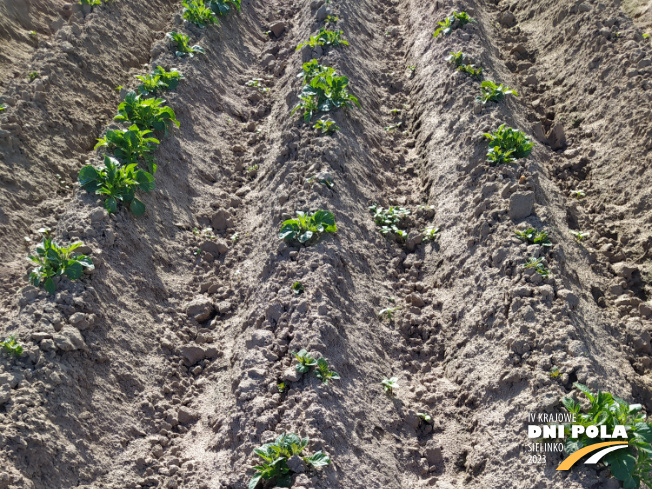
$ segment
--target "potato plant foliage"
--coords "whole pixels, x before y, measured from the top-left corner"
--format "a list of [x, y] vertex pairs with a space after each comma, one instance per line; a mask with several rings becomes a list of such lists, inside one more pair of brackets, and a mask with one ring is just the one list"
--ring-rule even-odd
[[384, 208], [373, 204], [369, 209], [373, 216], [374, 221], [379, 228], [380, 233], [386, 236], [393, 236], [402, 241], [408, 238], [408, 232], [400, 228], [399, 226], [404, 219], [410, 215], [410, 211], [400, 207], [394, 207]]
[[145, 205], [134, 196], [137, 189], [147, 192], [155, 189], [154, 177], [146, 171], [137, 169], [135, 162], [122, 167], [115, 159], [105, 156], [104, 167], [98, 168], [88, 165], [82, 168], [79, 174], [79, 183], [88, 193], [105, 196], [104, 207], [109, 214], [118, 212], [118, 203], [128, 206], [132, 213], [137, 217], [145, 213]]
[[[590, 403], [588, 409], [582, 409], [582, 405], [577, 401], [568, 397], [562, 398], [562, 404], [569, 413], [575, 414], [575, 424], [586, 427], [597, 424], [606, 426], [606, 431], [612, 434], [616, 425], [626, 426], [629, 447], [608, 453], [602, 460], [603, 463], [608, 466], [613, 477], [622, 482], [624, 489], [638, 489], [642, 483], [648, 487], [652, 487], [652, 428], [651, 423], [642, 411], [643, 407], [639, 404], [631, 404], [609, 393], [601, 392], [593, 393], [585, 385], [574, 383], [575, 387], [586, 396]], [[584, 433], [578, 438], [572, 438], [570, 425], [565, 425], [566, 437], [564, 447], [566, 453], [571, 454], [584, 447], [614, 439], [590, 438]], [[625, 441], [621, 438], [615, 441]]]
[[451, 15], [447, 17], [442, 21], [438, 22], [439, 27], [435, 31], [432, 36], [436, 38], [441, 35], [450, 35], [453, 30], [462, 27], [467, 24], [471, 22], [475, 22], [475, 20], [469, 16], [467, 12], [463, 12], [457, 13], [455, 10]]
[[163, 91], [169, 90], [173, 90], [177, 87], [179, 83], [184, 77], [180, 72], [175, 69], [167, 71], [161, 66], [157, 66], [151, 74], [139, 76], [135, 77], [142, 82], [136, 89], [138, 93], [146, 96], [155, 95]]
[[92, 270], [94, 266], [91, 260], [86, 256], [75, 252], [76, 249], [84, 244], [81, 242], [72, 243], [67, 247], [61, 246], [52, 240], [46, 237], [41, 244], [36, 247], [36, 253], [28, 256], [28, 261], [36, 265], [29, 274], [29, 281], [33, 286], [42, 287], [50, 294], [54, 294], [56, 290], [55, 277], [64, 275], [73, 280], [77, 279], [81, 277], [85, 268]]
[[316, 242], [322, 234], [338, 232], [333, 213], [323, 210], [319, 210], [311, 214], [298, 211], [297, 218], [284, 221], [281, 226], [279, 234], [279, 238], [287, 241], [300, 243], [307, 246]]
[[254, 466], [255, 473], [248, 485], [248, 489], [256, 489], [261, 479], [267, 481], [274, 482], [276, 487], [291, 487], [292, 479], [292, 472], [288, 466], [287, 461], [294, 456], [301, 457], [307, 466], [312, 469], [329, 465], [332, 461], [325, 453], [319, 451], [310, 456], [301, 455], [309, 443], [309, 438], [301, 438], [292, 432], [278, 436], [274, 442], [265, 444], [253, 450], [255, 454], [263, 460], [262, 464]]
[[523, 231], [516, 230], [515, 233], [518, 238], [530, 244], [537, 244], [543, 247], [551, 247], [552, 245], [549, 239], [549, 235], [547, 231], [539, 231], [535, 228], [528, 228]]
[[326, 48], [344, 46], [348, 46], [349, 44], [346, 40], [342, 39], [343, 31], [333, 31], [321, 28], [318, 34], [314, 36], [311, 36], [309, 40], [298, 45], [296, 49], [297, 51], [306, 46], [313, 48], [321, 46]]
[[156, 166], [153, 162], [153, 158], [152, 153], [155, 149], [155, 145], [159, 144], [159, 140], [148, 136], [153, 132], [149, 130], [143, 130], [134, 124], [126, 130], [108, 130], [104, 138], [99, 138], [94, 150], [105, 146], [115, 157], [125, 163], [131, 164], [141, 161], [148, 163], [151, 174], [155, 173]]
[[508, 95], [519, 96], [515, 90], [488, 80], [481, 83], [481, 94], [476, 99], [484, 104], [488, 102], [500, 102]]
[[168, 127], [173, 122], [178, 128], [181, 124], [177, 121], [175, 113], [173, 109], [167, 106], [163, 106], [165, 100], [157, 98], [145, 98], [141, 95], [134, 92], [129, 92], [126, 96], [124, 101], [118, 106], [118, 114], [113, 120], [134, 124], [141, 130], [151, 129], [163, 132], [167, 135]]
[[206, 25], [210, 25], [218, 23], [215, 13], [208, 7], [204, 4], [203, 0], [193, 0], [189, 1], [183, 1], [183, 18], [203, 29]]
[[186, 56], [190, 58], [194, 57], [195, 54], [204, 54], [205, 52], [201, 46], [197, 45], [189, 46], [189, 36], [173, 31], [168, 33], [167, 33], [166, 37], [174, 43], [176, 44], [176, 49], [175, 53], [177, 57], [182, 57]]
[[303, 78], [305, 84], [300, 95], [301, 102], [292, 110], [292, 114], [299, 110], [303, 110], [305, 122], [309, 122], [313, 116], [320, 112], [328, 112], [343, 107], [361, 106], [358, 99], [347, 91], [349, 81], [346, 76], [338, 76], [333, 68], [319, 65], [316, 59], [304, 64], [299, 77]]
[[23, 351], [23, 347], [19, 344], [14, 336], [8, 336], [4, 342], [0, 342], [0, 349], [6, 354], [10, 356], [18, 357], [22, 355]]
[[240, 10], [241, 6], [241, 0], [212, 0], [209, 4], [214, 13], [218, 15], [223, 16], [227, 14], [233, 10]]
[[493, 165], [505, 163], [510, 163], [530, 155], [534, 145], [524, 133], [512, 128], [507, 127], [503, 123], [493, 134], [485, 133], [484, 135], [489, 141], [489, 146], [487, 156], [487, 161]]

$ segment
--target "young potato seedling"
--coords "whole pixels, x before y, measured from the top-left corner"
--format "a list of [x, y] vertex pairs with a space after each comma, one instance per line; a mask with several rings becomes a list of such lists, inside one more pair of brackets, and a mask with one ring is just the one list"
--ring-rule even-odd
[[[335, 184], [333, 179], [329, 175], [325, 178], [319, 179], [318, 182], [319, 183], [326, 186], [327, 187], [332, 190], [333, 189]], [[310, 177], [305, 180], [310, 184], [312, 184], [315, 180], [316, 177]]]
[[80, 242], [73, 243], [67, 247], [60, 246], [52, 240], [46, 237], [41, 244], [37, 246], [35, 255], [29, 255], [28, 260], [37, 266], [31, 270], [29, 277], [29, 283], [37, 287], [42, 286], [48, 293], [54, 294], [56, 290], [56, 285], [54, 282], [54, 277], [65, 275], [72, 281], [81, 277], [85, 268], [93, 270], [94, 266], [90, 258], [75, 252], [75, 250], [84, 244]]
[[417, 415], [423, 422], [427, 424], [431, 424], [432, 422], [432, 417], [426, 413], [419, 412]]
[[104, 207], [109, 214], [118, 212], [118, 202], [127, 206], [136, 217], [145, 213], [145, 205], [134, 196], [137, 189], [148, 192], [155, 189], [154, 177], [149, 173], [138, 169], [135, 163], [123, 166], [115, 159], [105, 156], [104, 167], [98, 168], [88, 165], [81, 169], [79, 175], [79, 183], [88, 193], [105, 196]]
[[184, 0], [182, 3], [183, 7], [183, 18], [203, 29], [207, 25], [212, 25], [218, 23], [216, 15], [209, 7], [205, 6], [203, 0], [190, 0], [189, 2]]
[[571, 193], [572, 196], [579, 200], [580, 199], [584, 198], [586, 195], [584, 191], [579, 189], [577, 190], [573, 190]]
[[650, 457], [652, 436], [651, 425], [640, 404], [631, 404], [609, 393], [599, 391], [595, 394], [582, 384], [574, 383], [575, 387], [584, 394], [590, 403], [584, 410], [581, 403], [569, 397], [562, 398], [562, 404], [569, 413], [575, 415], [573, 424], [585, 427], [585, 432], [576, 437], [572, 437], [571, 425], [565, 425], [564, 451], [567, 455], [587, 446], [608, 441], [615, 441], [611, 438], [589, 437], [586, 433], [589, 426], [601, 425], [607, 433], [615, 435], [616, 426], [627, 426], [625, 433], [627, 438], [614, 438], [618, 441], [628, 441], [628, 447], [607, 453], [601, 461], [609, 468], [611, 475], [623, 483], [624, 488], [637, 489], [643, 484], [648, 487], [652, 487], [652, 461]]
[[385, 236], [392, 235], [401, 240], [406, 240], [408, 236], [408, 232], [398, 227], [402, 220], [410, 214], [409, 210], [399, 207], [392, 207], [386, 208], [380, 207], [374, 204], [368, 208], [373, 215], [374, 222], [380, 227], [379, 232]]
[[246, 84], [246, 86], [258, 89], [260, 92], [265, 93], [269, 92], [269, 88], [268, 88], [263, 85], [264, 81], [265, 80], [258, 78], [254, 78], [256, 79], [249, 80]]
[[23, 351], [23, 347], [17, 342], [16, 338], [13, 335], [6, 338], [4, 342], [0, 342], [0, 347], [4, 353], [10, 356], [18, 357], [22, 355]]
[[322, 133], [322, 134], [331, 135], [340, 130], [340, 127], [336, 125], [335, 121], [329, 120], [320, 120], [312, 127]]
[[292, 351], [291, 353], [299, 363], [295, 367], [298, 372], [303, 374], [309, 372], [311, 368], [317, 366], [317, 360], [314, 359], [311, 354], [306, 351], [305, 349], [301, 349], [298, 353]]
[[383, 387], [384, 391], [388, 396], [393, 397], [395, 393], [394, 391], [399, 388], [398, 381], [397, 377], [392, 377], [388, 379], [386, 378], [382, 380], [381, 384]]
[[318, 64], [316, 59], [303, 65], [302, 72], [299, 76], [303, 78], [305, 84], [300, 95], [301, 102], [292, 110], [291, 115], [301, 109], [304, 113], [304, 119], [307, 123], [319, 112], [328, 112], [342, 107], [349, 108], [355, 105], [360, 106], [358, 99], [347, 91], [349, 81], [346, 76], [338, 76], [333, 68], [323, 66]]
[[451, 16], [446, 17], [443, 21], [438, 22], [439, 27], [438, 27], [433, 34], [433, 37], [437, 38], [440, 34], [446, 35], [450, 35], [453, 30], [462, 27], [470, 22], [475, 22], [475, 20], [469, 16], [467, 12], [462, 12], [458, 13], [454, 11]]
[[490, 164], [495, 165], [505, 163], [510, 163], [530, 155], [534, 145], [525, 134], [512, 128], [506, 127], [504, 123], [493, 134], [485, 133], [484, 135], [489, 141], [489, 147], [487, 155], [487, 160]]
[[306, 46], [313, 48], [321, 45], [327, 49], [333, 47], [346, 46], [350, 45], [346, 40], [342, 39], [343, 31], [333, 31], [322, 28], [316, 36], [311, 36], [309, 40], [298, 45], [296, 49], [297, 51]]
[[475, 67], [475, 65], [465, 64], [457, 67], [457, 71], [464, 73], [478, 80], [482, 78], [482, 74], [483, 68], [481, 67]]
[[486, 80], [481, 83], [481, 95], [475, 98], [484, 104], [488, 102], [500, 102], [508, 95], [518, 96], [516, 91], [508, 87], [501, 85], [503, 84], [498, 85], [492, 81]]
[[30, 80], [30, 82], [32, 82], [38, 78], [40, 77], [40, 76], [39, 72], [34, 71], [27, 74]]
[[94, 149], [105, 147], [113, 152], [114, 156], [125, 163], [137, 163], [142, 160], [148, 164], [150, 168], [150, 172], [154, 175], [156, 168], [152, 154], [155, 148], [154, 145], [159, 144], [159, 140], [154, 138], [148, 137], [152, 131], [148, 130], [142, 130], [136, 125], [132, 125], [126, 130], [108, 130], [104, 138], [100, 138]]
[[537, 244], [543, 247], [551, 247], [552, 243], [550, 242], [548, 232], [546, 231], [539, 231], [534, 228], [529, 228], [523, 231], [516, 230], [515, 233], [518, 238], [528, 243], [533, 244]]
[[440, 231], [440, 227], [434, 227], [430, 226], [432, 227], [427, 227], [424, 231], [424, 235], [422, 241], [425, 242], [431, 241], [435, 241], [439, 235]]
[[283, 393], [284, 392], [286, 388], [286, 384], [284, 382], [280, 382], [277, 384], [277, 388], [279, 393]]
[[234, 9], [239, 11], [241, 7], [241, 0], [212, 0], [210, 3], [210, 7], [215, 14], [222, 16], [226, 15]]
[[455, 67], [459, 67], [465, 64], [466, 64], [467, 55], [465, 54], [461, 51], [457, 52], [450, 52], [450, 55], [445, 59], [448, 61], [452, 63]]
[[557, 366], [554, 366], [549, 374], [551, 378], [557, 378], [561, 376], [561, 372]]
[[267, 443], [254, 450], [255, 454], [262, 458], [264, 462], [260, 465], [254, 466], [255, 473], [248, 485], [248, 489], [256, 489], [261, 479], [267, 481], [274, 482], [274, 487], [290, 487], [292, 482], [292, 471], [288, 466], [288, 460], [294, 456], [298, 456], [302, 458], [306, 465], [313, 468], [317, 468], [329, 465], [332, 461], [326, 454], [321, 451], [316, 452], [311, 456], [302, 456], [303, 450], [307, 447], [309, 440], [307, 437], [302, 439], [294, 433], [287, 433], [280, 436], [272, 443]]
[[189, 37], [186, 35], [172, 31], [167, 34], [166, 37], [176, 44], [176, 48], [175, 55], [179, 57], [187, 56], [190, 58], [194, 57], [195, 54], [204, 54], [205, 52], [203, 48], [198, 45], [189, 46]]
[[7, 106], [4, 104], [0, 104], [0, 112], [1, 112], [7, 109]]
[[79, 3], [81, 5], [87, 5], [92, 7], [97, 6], [101, 6], [102, 2], [101, 0], [80, 0]]
[[287, 220], [282, 223], [278, 238], [288, 241], [301, 243], [307, 246], [316, 242], [322, 234], [338, 232], [334, 216], [331, 212], [323, 210], [319, 210], [311, 214], [307, 214], [303, 212], [297, 212], [297, 218]]
[[300, 295], [305, 292], [305, 288], [304, 287], [301, 283], [297, 281], [296, 283], [295, 281], [291, 287], [292, 290], [295, 295]]
[[113, 120], [134, 124], [141, 130], [151, 129], [163, 132], [167, 134], [170, 123], [180, 126], [173, 109], [167, 106], [162, 106], [166, 101], [158, 98], [143, 98], [143, 96], [134, 92], [129, 92], [122, 103], [118, 106], [118, 114]]
[[135, 77], [142, 82], [137, 88], [136, 91], [140, 94], [148, 96], [151, 95], [155, 95], [163, 91], [169, 90], [173, 90], [177, 87], [179, 83], [184, 77], [180, 72], [174, 69], [167, 71], [162, 66], [157, 66], [151, 74]]
[[571, 231], [571, 233], [575, 236], [576, 240], [578, 243], [582, 241], [584, 239], [589, 237], [591, 233], [587, 232], [575, 231]]
[[403, 308], [399, 306], [394, 306], [396, 307], [390, 307], [383, 309], [378, 313], [378, 317], [382, 319], [386, 317], [390, 322], [392, 321], [394, 312]]
[[550, 271], [546, 266], [542, 257], [538, 258], [531, 257], [523, 266], [523, 268], [528, 269], [533, 268], [535, 271], [537, 273], [543, 277], [547, 277], [550, 275]]
[[337, 16], [329, 15], [328, 15], [325, 20], [325, 23], [335, 24], [336, 23], [340, 20], [339, 19]]
[[317, 361], [317, 366], [315, 370], [315, 376], [324, 384], [328, 384], [329, 380], [338, 380], [342, 377], [336, 372], [330, 370], [327, 360], [323, 358], [319, 358]]

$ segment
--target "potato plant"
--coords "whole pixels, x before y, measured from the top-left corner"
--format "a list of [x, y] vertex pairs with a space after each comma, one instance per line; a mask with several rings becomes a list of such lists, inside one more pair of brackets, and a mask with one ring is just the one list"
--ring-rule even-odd
[[299, 282], [297, 281], [292, 284], [291, 288], [294, 294], [296, 295], [300, 295], [304, 293], [305, 291], [305, 287]]
[[315, 376], [324, 384], [328, 384], [330, 379], [337, 380], [341, 378], [338, 372], [330, 370], [328, 363], [326, 359], [322, 357], [318, 359], [317, 364], [315, 371]]
[[571, 231], [571, 233], [575, 238], [578, 243], [587, 238], [590, 236], [590, 232], [575, 231]]
[[141, 130], [151, 129], [163, 132], [167, 135], [168, 127], [171, 123], [180, 126], [173, 109], [167, 106], [163, 106], [165, 100], [157, 98], [145, 98], [141, 95], [134, 92], [129, 92], [122, 103], [118, 106], [118, 114], [113, 120], [134, 124]]
[[469, 75], [474, 78], [480, 79], [482, 75], [482, 67], [476, 67], [475, 65], [467, 63], [468, 59], [467, 55], [461, 51], [457, 52], [451, 52], [449, 56], [446, 59], [455, 66], [456, 70]]
[[439, 27], [435, 31], [432, 36], [436, 38], [441, 35], [450, 35], [453, 30], [462, 27], [467, 24], [471, 22], [475, 22], [475, 20], [469, 16], [467, 12], [463, 12], [457, 13], [455, 10], [451, 15], [447, 17], [442, 21], [438, 22]]
[[213, 12], [218, 15], [223, 16], [227, 14], [233, 10], [240, 10], [241, 6], [241, 0], [212, 0], [209, 4]]
[[523, 268], [528, 269], [534, 269], [536, 273], [540, 275], [544, 278], [550, 276], [550, 271], [547, 267], [544, 261], [543, 257], [536, 258], [531, 256], [523, 266]]
[[493, 165], [505, 163], [510, 163], [530, 155], [534, 145], [524, 133], [512, 128], [506, 127], [504, 123], [493, 134], [485, 133], [484, 135], [489, 141], [489, 146], [487, 156], [487, 161]]
[[302, 349], [298, 352], [290, 352], [294, 356], [298, 363], [295, 367], [299, 373], [308, 373], [312, 367], [316, 366], [317, 362], [307, 350]]
[[395, 390], [399, 388], [398, 381], [399, 380], [395, 377], [388, 378], [386, 378], [382, 380], [381, 384], [383, 387], [384, 391], [388, 396], [393, 397], [395, 393]]
[[205, 52], [203, 48], [198, 45], [189, 46], [189, 36], [173, 31], [168, 33], [167, 33], [166, 37], [176, 44], [176, 48], [175, 55], [179, 57], [187, 56], [190, 58], [194, 57], [195, 54], [204, 54]]
[[22, 355], [23, 351], [23, 347], [19, 344], [14, 336], [8, 336], [4, 342], [0, 342], [0, 349], [6, 354], [10, 356], [18, 357]]
[[49, 294], [54, 294], [56, 290], [55, 277], [66, 275], [71, 281], [81, 277], [85, 268], [91, 270], [95, 268], [92, 262], [87, 256], [75, 252], [76, 249], [84, 244], [80, 242], [72, 243], [67, 247], [61, 246], [52, 240], [46, 237], [41, 244], [36, 247], [36, 254], [28, 256], [28, 261], [36, 265], [29, 274], [29, 283], [37, 287], [43, 287]]
[[305, 84], [300, 95], [301, 102], [292, 110], [292, 114], [299, 110], [303, 110], [305, 122], [309, 122], [317, 112], [328, 112], [343, 107], [361, 106], [358, 99], [347, 91], [349, 81], [346, 76], [338, 76], [333, 68], [321, 66], [314, 60], [303, 65], [303, 70], [299, 76], [303, 78]]
[[207, 25], [212, 25], [218, 23], [217, 17], [211, 8], [207, 7], [202, 0], [191, 0], [189, 1], [185, 0], [182, 2], [183, 8], [183, 18], [203, 29]]
[[108, 130], [104, 138], [100, 138], [94, 149], [105, 147], [112, 152], [114, 156], [123, 162], [129, 164], [144, 161], [149, 165], [150, 171], [154, 175], [156, 166], [153, 161], [152, 153], [155, 149], [155, 145], [159, 144], [159, 140], [148, 136], [153, 132], [149, 130], [141, 130], [137, 125], [133, 125], [125, 130]]
[[7, 108], [6, 104], [0, 104], [0, 112], [1, 112], [7, 109]]
[[292, 482], [292, 472], [288, 465], [288, 460], [295, 456], [300, 457], [309, 468], [317, 468], [329, 465], [332, 461], [325, 453], [319, 451], [310, 456], [301, 455], [309, 443], [309, 438], [301, 438], [293, 433], [286, 433], [278, 437], [274, 442], [265, 444], [254, 450], [255, 454], [264, 460], [261, 464], [253, 467], [255, 472], [248, 485], [248, 489], [256, 489], [261, 480], [273, 482], [276, 487], [290, 487]]
[[475, 99], [485, 104], [488, 102], [500, 102], [508, 95], [518, 96], [517, 92], [514, 90], [501, 84], [497, 84], [492, 81], [486, 80], [481, 83], [481, 94]]
[[97, 168], [90, 165], [84, 166], [80, 171], [78, 179], [81, 186], [88, 192], [95, 195], [105, 196], [104, 207], [109, 214], [118, 212], [118, 203], [128, 206], [132, 213], [136, 216], [144, 214], [146, 209], [144, 204], [135, 197], [136, 189], [149, 192], [155, 189], [154, 177], [149, 173], [143, 170], [137, 169], [137, 165], [134, 163], [123, 166], [115, 159], [105, 156], [103, 167]]
[[151, 96], [167, 90], [173, 90], [177, 87], [179, 83], [184, 77], [180, 72], [175, 69], [167, 71], [161, 66], [157, 66], [151, 74], [135, 77], [142, 82], [136, 89], [137, 93], [147, 96]]
[[331, 135], [340, 130], [340, 128], [334, 121], [330, 120], [320, 120], [315, 123], [316, 124], [312, 127], [318, 131], [321, 131], [322, 134]]
[[279, 238], [287, 241], [300, 243], [307, 246], [315, 243], [322, 234], [338, 232], [334, 216], [331, 212], [323, 210], [319, 210], [311, 214], [307, 214], [303, 212], [297, 212], [297, 218], [284, 221], [281, 226], [279, 234]]
[[[575, 415], [574, 425], [580, 425], [586, 428], [597, 424], [605, 426], [608, 433], [613, 433], [616, 426], [626, 426], [628, 447], [609, 452], [601, 461], [609, 468], [612, 476], [621, 481], [624, 489], [638, 489], [643, 483], [647, 487], [652, 487], [652, 428], [650, 420], [646, 417], [640, 404], [631, 404], [609, 393], [600, 391], [593, 393], [585, 386], [578, 383], [572, 384], [587, 398], [590, 404], [585, 408], [577, 401], [569, 397], [562, 398], [562, 403], [567, 412]], [[569, 455], [587, 446], [613, 440], [596, 437], [591, 438], [584, 433], [573, 439], [570, 425], [565, 425], [564, 452]], [[622, 437], [617, 441], [625, 441]]]
[[376, 225], [380, 227], [379, 232], [385, 236], [393, 236], [402, 241], [406, 240], [408, 236], [408, 232], [399, 228], [399, 224], [410, 214], [409, 210], [399, 207], [393, 207], [386, 208], [380, 207], [375, 204], [369, 207]]
[[348, 46], [349, 44], [346, 40], [342, 39], [343, 31], [333, 31], [322, 28], [316, 36], [311, 36], [309, 40], [298, 45], [296, 49], [297, 51], [306, 46], [313, 48], [320, 46], [327, 48], [343, 46]]
[[551, 247], [552, 243], [550, 242], [548, 232], [546, 231], [539, 231], [535, 228], [528, 228], [523, 231], [516, 230], [515, 233], [518, 238], [530, 244], [537, 244], [543, 247]]

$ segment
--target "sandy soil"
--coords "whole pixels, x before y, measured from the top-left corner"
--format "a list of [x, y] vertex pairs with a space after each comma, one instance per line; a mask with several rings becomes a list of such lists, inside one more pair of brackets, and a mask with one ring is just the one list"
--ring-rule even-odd
[[[560, 400], [577, 380], [652, 408], [652, 304], [652, 49], [644, 16], [615, 1], [425, 2], [405, 0], [343, 2], [242, 1], [242, 10], [203, 30], [183, 22], [177, 2], [119, 0], [86, 13], [77, 5], [10, 0], [1, 4], [0, 39], [10, 47], [0, 57], [0, 102], [9, 106], [0, 116], [0, 312], [5, 318], [0, 333], [16, 335], [26, 350], [20, 359], [0, 358], [0, 489], [127, 488], [242, 489], [252, 475], [253, 448], [289, 430], [311, 438], [310, 450], [327, 451], [334, 463], [311, 477], [295, 475], [294, 488], [617, 488], [607, 469], [581, 466], [571, 472], [554, 471], [563, 455], [550, 456], [545, 466], [527, 463], [526, 413], [561, 411]], [[121, 96], [115, 86], [136, 87], [135, 77], [158, 65], [182, 71], [186, 79], [165, 97], [181, 124], [157, 149], [157, 190], [143, 197], [148, 213], [137, 219], [125, 210], [110, 217], [75, 181], [82, 165], [101, 161], [93, 143], [109, 128]], [[341, 130], [332, 137], [319, 134], [290, 111], [299, 100], [301, 64], [314, 57], [345, 75], [363, 107], [331, 113]], [[45, 225], [63, 242], [81, 239], [89, 246], [97, 270], [78, 281], [61, 280], [56, 296], [27, 285], [25, 258]], [[310, 247], [292, 247], [278, 239], [279, 225], [297, 211], [332, 210], [339, 230]], [[484, 134], [504, 123], [527, 132], [537, 144], [531, 156], [515, 165], [487, 166]], [[514, 87], [520, 96], [484, 106], [475, 101], [479, 82], [453, 70], [445, 57], [462, 49], [485, 68], [485, 77]], [[404, 245], [381, 236], [367, 207], [398, 205], [413, 212], [404, 224], [412, 236]], [[552, 275], [545, 279], [522, 266], [542, 249], [519, 241], [513, 231], [529, 226], [549, 229], [553, 246], [546, 256]], [[325, 386], [312, 376], [295, 377], [291, 352], [303, 348], [325, 357], [342, 378]], [[330, 12], [351, 46], [322, 52], [296, 46], [317, 32]], [[163, 36], [176, 28], [207, 49], [205, 56], [177, 59]], [[466, 10], [476, 21], [439, 40], [432, 37], [437, 22], [454, 10]], [[394, 398], [385, 396], [379, 381], [395, 376], [400, 386]], [[427, 226], [442, 227], [434, 243], [415, 238]], [[391, 322], [377, 315], [382, 308], [399, 306]], [[264, 79], [266, 93], [245, 85], [253, 78]], [[333, 189], [319, 183], [317, 175], [333, 177]], [[429, 412], [434, 424], [422, 424], [417, 412]], [[306, 293], [296, 296], [290, 287], [299, 280]], [[591, 233], [578, 244], [572, 231]], [[216, 236], [193, 232], [211, 226]], [[26, 73], [34, 71], [41, 77], [30, 83]]]

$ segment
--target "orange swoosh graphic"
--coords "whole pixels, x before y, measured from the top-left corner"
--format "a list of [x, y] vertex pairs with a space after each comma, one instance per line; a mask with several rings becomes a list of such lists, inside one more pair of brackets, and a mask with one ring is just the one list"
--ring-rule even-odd
[[628, 442], [624, 442], [604, 442], [587, 446], [575, 452], [569, 456], [558, 466], [556, 470], [567, 470], [571, 468], [577, 461], [586, 455], [590, 453], [605, 447], [616, 445], [628, 445]]

